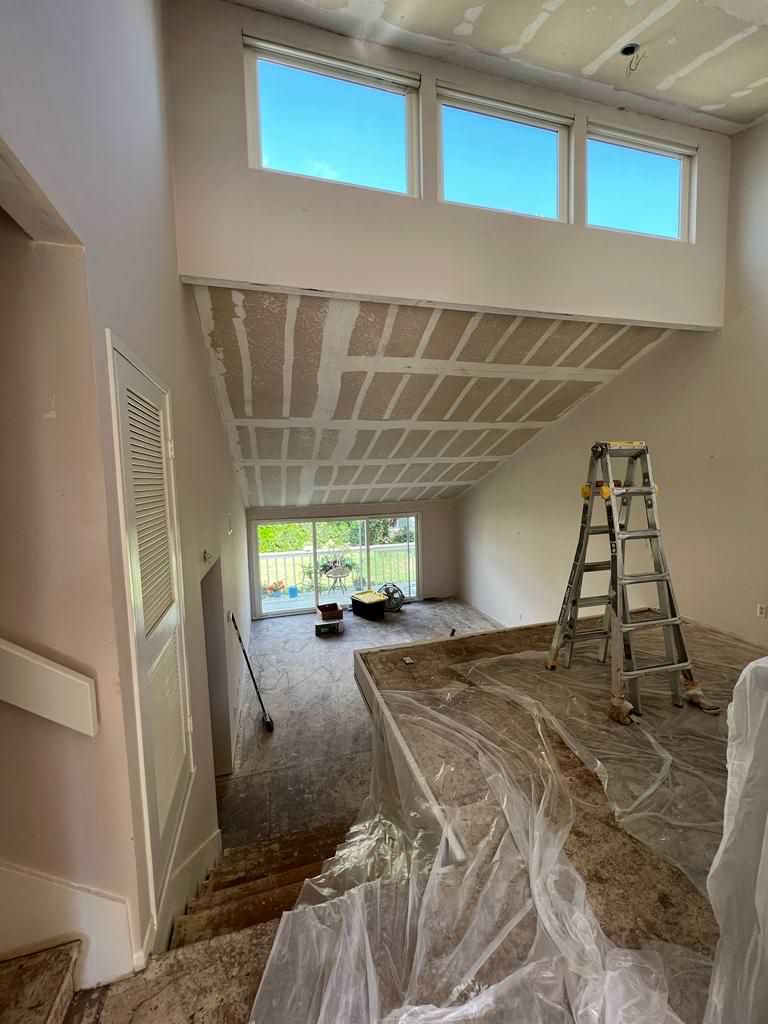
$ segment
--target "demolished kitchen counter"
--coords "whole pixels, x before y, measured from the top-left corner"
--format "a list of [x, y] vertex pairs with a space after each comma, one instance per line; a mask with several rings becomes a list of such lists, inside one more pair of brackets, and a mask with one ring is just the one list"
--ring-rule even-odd
[[[649, 1019], [669, 1024], [702, 1022], [718, 929], [706, 893], [706, 876], [720, 839], [726, 784], [727, 715], [710, 717], [690, 706], [676, 709], [661, 675], [643, 682], [643, 717], [633, 726], [619, 726], [606, 717], [609, 669], [595, 660], [592, 645], [583, 645], [569, 668], [547, 673], [544, 663], [553, 628], [547, 624], [355, 653], [355, 677], [374, 718], [374, 764], [370, 795], [346, 843], [303, 893], [296, 910], [285, 917], [254, 1009], [282, 1006], [294, 1021], [358, 1020], [395, 1022], [504, 1021], [514, 1012], [530, 1022], [610, 1020]], [[689, 622], [687, 635], [699, 683], [725, 709], [741, 670], [763, 652], [741, 640]], [[304, 991], [289, 963], [316, 981]], [[639, 653], [651, 660], [657, 655], [650, 638]]]

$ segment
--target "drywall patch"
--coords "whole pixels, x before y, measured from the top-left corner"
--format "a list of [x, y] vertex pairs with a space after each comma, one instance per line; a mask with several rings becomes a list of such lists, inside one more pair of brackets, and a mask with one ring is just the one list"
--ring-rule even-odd
[[511, 379], [505, 382], [493, 398], [476, 413], [475, 419], [487, 422], [494, 422], [500, 420], [510, 407], [523, 393], [529, 387], [533, 384], [533, 379]]
[[407, 379], [405, 386], [399, 395], [391, 412], [391, 418], [397, 420], [413, 418], [425, 400], [437, 381], [437, 374], [410, 374]]
[[408, 430], [396, 452], [397, 458], [408, 458], [414, 456], [422, 447], [430, 435], [430, 431], [426, 430]]
[[287, 296], [269, 292], [250, 291], [242, 293], [243, 323], [247, 335], [252, 371], [252, 397], [254, 414], [265, 418], [282, 417], [283, 397], [283, 374]]
[[518, 324], [503, 346], [494, 356], [492, 362], [500, 364], [520, 364], [548, 330], [555, 324], [555, 320], [542, 318], [523, 318]]
[[402, 379], [402, 374], [386, 372], [374, 372], [363, 397], [362, 403], [357, 417], [362, 420], [380, 420], [384, 418], [390, 403]]
[[348, 350], [348, 354], [352, 356], [373, 356], [377, 354], [387, 316], [388, 304], [362, 301], [359, 305], [359, 311], [352, 330]]
[[400, 306], [397, 310], [391, 333], [385, 348], [384, 355], [388, 357], [410, 357], [416, 353], [425, 330], [433, 314], [432, 307], [406, 306]]
[[568, 381], [557, 388], [553, 395], [534, 409], [529, 417], [542, 422], [547, 422], [557, 419], [576, 403], [599, 386], [599, 382], [577, 381]]
[[518, 318], [500, 314], [489, 314], [485, 313], [481, 318], [475, 329], [468, 338], [458, 356], [460, 361], [469, 362], [481, 362], [486, 361], [504, 335], [516, 325]]
[[374, 459], [379, 459], [388, 458], [393, 452], [403, 438], [404, 430], [399, 428], [381, 430], [369, 453], [368, 457]]
[[469, 383], [468, 377], [449, 375], [442, 378], [437, 387], [420, 411], [417, 418], [421, 420], [440, 420], [444, 418]]
[[443, 359], [451, 359], [469, 323], [475, 315], [471, 312], [460, 310], [447, 309], [442, 311], [423, 352], [424, 358]]
[[352, 418], [359, 393], [365, 381], [367, 374], [363, 371], [344, 371], [341, 375], [341, 382], [336, 407], [332, 418], [338, 420], [348, 420]]
[[557, 364], [563, 367], [579, 367], [583, 365], [600, 349], [609, 341], [616, 336], [624, 329], [622, 325], [610, 324], [597, 324], [582, 341]]
[[511, 56], [523, 50], [533, 39], [538, 32], [554, 13], [564, 4], [566, 0], [544, 0], [541, 10], [533, 21], [525, 27], [516, 41], [501, 48], [501, 53], [506, 56]]
[[318, 378], [323, 338], [323, 330], [328, 312], [329, 300], [313, 296], [302, 296], [297, 310], [293, 338], [293, 360], [291, 380], [290, 415], [298, 417], [307, 417], [312, 415], [317, 400], [319, 387]]
[[682, 68], [662, 80], [657, 86], [658, 91], [666, 91], [670, 89], [680, 80], [686, 77], [709, 61], [719, 56], [733, 46], [747, 38], [759, 30], [758, 25], [752, 25], [727, 38], [715, 47], [701, 54]]
[[553, 390], [559, 386], [559, 381], [538, 381], [522, 397], [503, 418], [507, 422], [517, 422], [527, 417]]

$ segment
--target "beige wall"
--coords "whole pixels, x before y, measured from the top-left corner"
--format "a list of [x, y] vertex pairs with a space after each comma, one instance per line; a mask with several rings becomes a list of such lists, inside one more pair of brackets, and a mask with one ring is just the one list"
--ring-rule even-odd
[[[100, 765], [92, 742], [80, 737], [66, 760], [67, 787], [77, 778], [78, 806], [91, 809], [75, 823], [88, 850], [77, 863], [78, 881], [101, 884], [130, 900], [134, 938], [141, 943], [148, 920], [147, 903], [128, 876], [138, 874], [140, 893], [144, 893], [136, 749], [114, 481], [104, 341], [106, 327], [170, 388], [176, 441], [176, 474], [180, 521], [196, 773], [176, 860], [184, 860], [217, 830], [200, 594], [203, 548], [222, 557], [225, 604], [246, 619], [249, 613], [243, 509], [208, 375], [207, 360], [192, 302], [178, 281], [166, 125], [160, 5], [152, 0], [106, 0], [100, 4], [35, 0], [4, 12], [0, 46], [0, 135], [83, 243], [89, 313], [88, 350], [81, 347], [78, 386], [96, 391], [98, 411], [91, 399], [87, 430], [90, 459], [98, 437], [106, 484], [108, 535], [105, 526], [103, 483], [101, 505], [88, 501], [88, 529], [83, 528], [81, 504], [64, 501], [49, 480], [37, 500], [46, 502], [41, 518], [55, 526], [62, 543], [45, 547], [46, 567], [30, 599], [43, 600], [56, 579], [71, 607], [84, 607], [98, 606], [72, 658], [98, 668], [99, 705], [106, 726], [99, 741], [111, 754], [110, 766]], [[35, 736], [36, 771], [11, 775], [18, 802], [28, 802], [26, 828], [8, 840], [23, 863], [63, 875], [76, 869], [64, 846], [57, 842], [55, 822], [67, 813], [69, 794], [60, 774], [46, 772], [48, 748], [37, 723], [26, 726]], [[46, 620], [30, 615], [24, 637], [36, 646], [55, 650], [61, 645]], [[18, 431], [19, 461], [32, 457], [37, 433], [53, 425], [27, 413], [30, 432]], [[126, 745], [133, 783], [130, 803], [126, 784], [106, 794], [109, 778], [123, 776]], [[235, 692], [240, 664], [232, 648], [230, 670]], [[113, 623], [104, 622], [111, 589], [115, 607]], [[111, 580], [104, 564], [106, 536], [110, 544]], [[45, 343], [53, 351], [59, 338], [49, 330]], [[15, 524], [15, 534], [31, 545], [33, 540]], [[101, 544], [101, 563], [94, 562], [93, 544]], [[125, 717], [125, 741], [119, 736], [119, 714]], [[98, 661], [105, 646], [111, 660], [104, 666]], [[48, 296], [37, 294], [34, 308], [43, 307]], [[232, 515], [232, 534], [227, 533], [227, 512]]]
[[640, 436], [649, 442], [660, 488], [660, 516], [676, 589], [684, 614], [768, 646], [768, 621], [756, 617], [756, 604], [768, 602], [768, 541], [766, 537], [768, 471], [765, 452], [768, 435], [768, 292], [768, 125], [735, 137], [731, 196], [726, 323], [722, 332], [708, 336], [675, 335], [562, 423], [533, 440], [511, 463], [463, 501], [464, 597], [506, 624], [552, 620], [558, 613], [577, 538], [581, 502], [579, 494], [591, 443], [599, 439]]
[[[92, 739], [0, 702], [0, 801], [4, 823], [0, 831], [0, 859], [136, 899], [137, 893], [122, 708], [119, 692], [105, 491], [96, 402], [83, 251], [78, 247], [34, 243], [0, 210], [0, 463], [3, 481], [0, 508], [0, 636], [97, 679], [99, 734]], [[109, 836], [104, 845], [93, 843], [89, 823], [96, 823]]]
[[[721, 324], [729, 140], [723, 136], [594, 104], [344, 37], [214, 0], [172, 0], [169, 58], [179, 258], [181, 274], [202, 279], [328, 290], [332, 292], [584, 317], [707, 327]], [[419, 71], [422, 76], [423, 198], [417, 199], [248, 168], [242, 32], [375, 65]], [[437, 200], [437, 108], [434, 96], [435, 79], [470, 92], [575, 117], [576, 166], [575, 223], [565, 224], [445, 204]], [[698, 211], [695, 245], [587, 228], [584, 224], [583, 135], [586, 117], [698, 146]]]
[[[461, 573], [459, 507], [456, 501], [439, 500], [396, 503], [389, 502], [339, 505], [327, 504], [292, 507], [250, 507], [247, 512], [249, 523], [295, 519], [330, 518], [349, 518], [357, 516], [398, 516], [418, 513], [421, 521], [420, 539], [421, 589], [421, 597], [446, 597], [458, 595], [461, 583]], [[251, 561], [254, 553], [253, 536], [251, 531]]]

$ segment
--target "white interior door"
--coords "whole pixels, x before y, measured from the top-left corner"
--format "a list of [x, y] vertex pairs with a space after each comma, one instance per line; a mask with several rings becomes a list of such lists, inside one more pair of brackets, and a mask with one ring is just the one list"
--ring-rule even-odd
[[116, 394], [132, 599], [148, 822], [156, 895], [161, 894], [191, 770], [191, 749], [179, 602], [171, 464], [172, 450], [167, 394], [119, 353], [115, 352]]

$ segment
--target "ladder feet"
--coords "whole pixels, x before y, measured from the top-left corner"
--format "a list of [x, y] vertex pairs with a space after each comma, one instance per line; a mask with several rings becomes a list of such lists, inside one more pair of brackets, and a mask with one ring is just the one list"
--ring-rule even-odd
[[686, 699], [692, 704], [707, 714], [718, 715], [721, 709], [719, 705], [706, 697], [701, 687], [693, 681], [685, 681], [684, 686], [684, 694]]
[[627, 699], [614, 697], [611, 700], [609, 707], [609, 717], [620, 724], [625, 725], [629, 725], [633, 723], [636, 712], [634, 707]]
[[553, 671], [557, 669], [557, 661], [549, 658], [545, 662], [545, 668], [549, 671]]

